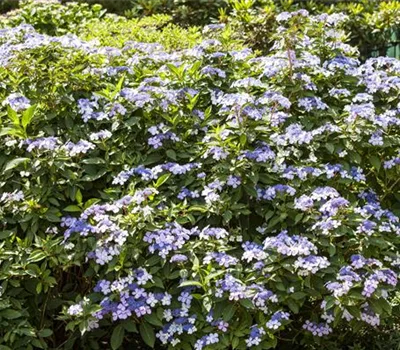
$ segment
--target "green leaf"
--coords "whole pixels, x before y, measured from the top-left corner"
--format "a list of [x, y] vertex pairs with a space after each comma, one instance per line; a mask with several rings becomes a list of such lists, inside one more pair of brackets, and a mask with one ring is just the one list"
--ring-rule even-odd
[[257, 192], [255, 188], [253, 188], [255, 187], [249, 184], [245, 184], [244, 187], [244, 188], [246, 192], [247, 193], [252, 197], [257, 198]]
[[4, 135], [14, 136], [22, 138], [26, 137], [25, 136], [23, 131], [24, 130], [19, 127], [21, 126], [15, 126], [13, 127], [9, 127], [1, 128], [0, 131], [0, 136], [6, 136]]
[[334, 145], [330, 143], [326, 143], [328, 144], [325, 144], [326, 149], [332, 154], [333, 152], [334, 154], [335, 149]]
[[198, 286], [202, 287], [202, 284], [200, 282], [196, 281], [183, 281], [179, 286], [180, 288], [190, 286]]
[[97, 198], [92, 198], [88, 200], [87, 200], [84, 205], [84, 209], [86, 209], [95, 204], [99, 203], [101, 200]]
[[205, 282], [206, 284], [210, 281], [224, 274], [226, 274], [226, 271], [225, 270], [221, 270], [219, 271], [218, 271], [211, 273], [205, 278]]
[[170, 71], [175, 74], [178, 79], [181, 80], [183, 75], [183, 71], [182, 67], [177, 67], [172, 64], [168, 63], [166, 64]]
[[231, 211], [229, 210], [228, 210], [224, 212], [222, 216], [223, 216], [225, 222], [227, 223], [232, 219], [233, 215]]
[[296, 224], [303, 219], [304, 213], [300, 213], [296, 215], [295, 218], [295, 224]]
[[356, 318], [360, 318], [360, 308], [356, 306], [346, 306], [347, 311], [353, 316]]
[[232, 318], [236, 311], [236, 308], [234, 304], [230, 303], [229, 305], [224, 308], [223, 313], [223, 320], [227, 322]]
[[36, 109], [36, 105], [32, 105], [23, 112], [22, 116], [21, 123], [24, 129], [29, 125], [33, 118], [34, 117], [34, 113]]
[[7, 108], [7, 114], [10, 120], [12, 121], [14, 125], [20, 125], [20, 121], [18, 116], [16, 112], [9, 106]]
[[241, 134], [240, 137], [240, 142], [241, 146], [245, 146], [247, 141], [247, 137], [246, 134]]
[[299, 311], [299, 305], [292, 299], [288, 299], [287, 302], [288, 306], [293, 312], [293, 313], [297, 314]]
[[65, 209], [64, 207], [64, 211], [69, 212], [80, 212], [81, 210], [82, 209], [78, 206], [74, 205], [71, 205], [67, 206]]
[[137, 333], [138, 332], [136, 324], [131, 320], [127, 320], [129, 321], [125, 322], [122, 324], [126, 331], [133, 333]]
[[202, 213], [206, 213], [208, 211], [207, 207], [198, 205], [193, 205], [195, 206], [191, 206], [188, 210], [189, 211], [197, 211]]
[[330, 255], [330, 256], [334, 256], [336, 252], [336, 246], [334, 244], [330, 244], [329, 249], [328, 247], [328, 251]]
[[80, 204], [82, 203], [82, 201], [83, 197], [81, 192], [80, 189], [78, 189], [75, 196], [76, 201]]
[[94, 157], [94, 158], [83, 159], [81, 162], [85, 164], [104, 164], [107, 162], [102, 158], [98, 157]]
[[163, 323], [160, 321], [155, 313], [152, 313], [152, 314], [144, 316], [144, 319], [149, 323], [155, 326], [163, 327]]
[[333, 297], [328, 297], [324, 300], [326, 301], [325, 309], [328, 310], [334, 306], [336, 301], [337, 300]]
[[13, 319], [14, 319], [18, 318], [22, 316], [22, 313], [18, 311], [9, 309], [8, 309], [0, 312], [0, 318]]
[[123, 326], [121, 325], [119, 325], [115, 328], [114, 329], [111, 338], [111, 348], [114, 350], [116, 350], [120, 348], [123, 342], [124, 335], [125, 331]]
[[106, 169], [102, 169], [98, 171], [99, 172], [93, 175], [85, 175], [82, 179], [82, 181], [94, 181], [100, 178], [107, 173], [107, 171]]
[[28, 259], [30, 263], [39, 261], [43, 260], [47, 256], [45, 252], [41, 250], [34, 250], [30, 255]]
[[53, 333], [54, 332], [50, 329], [44, 329], [40, 331], [39, 330], [38, 335], [41, 337], [48, 337], [52, 335]]
[[153, 329], [149, 324], [145, 323], [141, 323], [139, 328], [140, 334], [143, 340], [146, 344], [152, 348], [154, 348], [155, 340], [155, 334]]
[[213, 306], [213, 303], [210, 297], [208, 296], [206, 296], [203, 300], [203, 307], [206, 309], [207, 313], [208, 311], [209, 313]]
[[240, 340], [238, 337], [234, 337], [232, 340], [232, 344], [230, 345], [232, 345], [232, 349], [235, 349], [239, 346]]
[[246, 308], [250, 309], [254, 309], [254, 306], [251, 300], [247, 299], [241, 299], [240, 302], [240, 304]]
[[380, 170], [381, 166], [381, 161], [378, 157], [373, 155], [374, 156], [370, 156], [369, 159], [373, 167], [378, 171]]
[[387, 299], [381, 298], [377, 300], [377, 302], [384, 311], [390, 315], [392, 312], [392, 305], [386, 300]]
[[167, 157], [172, 159], [176, 161], [177, 160], [176, 156], [176, 152], [174, 150], [170, 149], [166, 151], [166, 153]]
[[7, 163], [3, 171], [5, 171], [4, 172], [15, 168], [21, 164], [22, 164], [26, 162], [30, 161], [30, 158], [16, 158]]
[[373, 309], [376, 313], [381, 314], [384, 312], [391, 314], [392, 307], [391, 306], [385, 299], [381, 298], [379, 299], [370, 299], [369, 303]]
[[300, 292], [296, 292], [290, 295], [293, 299], [298, 300], [303, 299], [307, 294], [303, 292], [299, 291]]
[[164, 174], [158, 178], [157, 182], [155, 183], [155, 187], [157, 188], [161, 186], [163, 184], [169, 179], [171, 175], [170, 173], [165, 173], [167, 174]]
[[4, 230], [6, 231], [1, 231], [0, 234], [0, 239], [4, 239], [10, 237], [12, 235], [13, 235], [14, 232], [10, 230]]
[[125, 78], [125, 75], [123, 75], [118, 82], [115, 88], [115, 89], [111, 95], [111, 99], [114, 99], [116, 95], [120, 92]]

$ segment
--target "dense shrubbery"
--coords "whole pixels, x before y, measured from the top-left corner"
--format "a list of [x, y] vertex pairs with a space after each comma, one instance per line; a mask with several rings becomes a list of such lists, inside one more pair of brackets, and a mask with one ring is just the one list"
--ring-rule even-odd
[[[0, 94], [1, 104], [0, 135], [0, 349], [71, 348], [93, 349], [131, 347], [183, 349], [246, 349], [288, 348], [333, 349], [352, 347], [356, 349], [391, 348], [399, 341], [393, 329], [398, 326], [397, 276], [399, 271], [399, 167], [400, 163], [399, 114], [400, 61], [381, 57], [359, 64], [357, 50], [344, 43], [346, 18], [338, 14], [309, 17], [306, 11], [278, 15], [279, 28], [274, 30], [272, 52], [262, 57], [241, 46], [230, 26], [212, 25], [191, 33], [178, 27], [164, 27], [166, 16], [127, 22], [113, 16], [101, 20], [91, 17], [81, 27], [68, 29], [95, 41], [87, 42], [57, 29], [57, 25], [43, 28], [41, 20], [33, 23], [40, 32], [61, 35], [47, 37], [26, 24], [0, 31]], [[108, 39], [105, 32], [107, 26], [116, 31], [115, 39]], [[159, 32], [166, 47], [153, 42]], [[371, 334], [382, 342], [371, 345]]]
[[72, 32], [78, 33], [80, 28], [84, 27], [86, 23], [92, 20], [101, 18], [105, 13], [100, 5], [90, 6], [86, 4], [70, 3], [64, 6], [55, 1], [37, 2], [30, 0], [21, 2], [21, 7], [17, 10], [6, 16], [1, 22], [3, 26], [15, 26], [24, 23], [28, 23], [34, 27], [38, 32], [50, 35], [60, 35]]
[[[399, 34], [400, 3], [396, 1], [364, 0], [355, 2], [345, 1], [242, 0], [215, 1], [205, 0], [175, 0], [113, 1], [97, 1], [107, 9], [130, 18], [140, 17], [141, 20], [108, 15], [106, 21], [96, 21], [96, 19], [103, 17], [104, 13], [94, 0], [87, 0], [80, 3], [68, 2], [63, 6], [54, 0], [35, 4], [30, 0], [21, 2], [22, 6], [20, 10], [12, 14], [6, 24], [11, 25], [30, 23], [39, 31], [53, 36], [71, 32], [79, 34], [83, 31], [86, 37], [99, 36], [106, 45], [120, 45], [126, 35], [133, 40], [153, 41], [157, 34], [161, 35], [160, 40], [174, 38], [176, 47], [178, 42], [194, 43], [194, 41], [180, 38], [179, 32], [194, 40], [196, 29], [191, 27], [195, 25], [202, 25], [218, 21], [230, 24], [237, 39], [245, 42], [246, 46], [267, 53], [272, 45], [270, 37], [279, 25], [275, 17], [285, 11], [294, 11], [305, 7], [311, 14], [330, 13], [343, 13], [348, 16], [344, 28], [349, 37], [351, 45], [358, 47], [362, 61], [371, 56], [385, 55], [394, 56], [400, 53]], [[177, 24], [190, 28], [186, 34]], [[109, 26], [113, 35], [105, 35]], [[150, 21], [148, 15], [156, 15]], [[155, 31], [167, 26], [162, 32]]]
[[[343, 28], [349, 36], [350, 43], [360, 49], [360, 56], [363, 60], [372, 56], [391, 54], [389, 55], [399, 54], [400, 50], [399, 45], [400, 3], [396, 1], [367, 0], [358, 2], [336, 2], [332, 5], [327, 5], [327, 2], [319, 1], [298, 2], [286, 1], [279, 2], [271, 0], [265, 1], [263, 6], [257, 6], [253, 0], [230, 0], [233, 10], [228, 16], [223, 14], [222, 18], [230, 23], [239, 37], [245, 40], [247, 45], [267, 53], [272, 45], [269, 34], [275, 30], [279, 24], [275, 17], [284, 11], [293, 11], [305, 8], [313, 14], [326, 13], [343, 13], [348, 16]], [[397, 53], [392, 51], [397, 46]]]
[[183, 49], [191, 47], [201, 42], [201, 33], [200, 29], [196, 27], [192, 27], [188, 29], [184, 29], [170, 22], [172, 17], [165, 15], [154, 15], [156, 16], [147, 17], [140, 19], [132, 19], [128, 20], [122, 17], [112, 16], [100, 21], [93, 21], [79, 32], [79, 36], [85, 40], [99, 40], [102, 45], [108, 46], [123, 47], [128, 40], [151, 43], [161, 42], [169, 50]]
[[56, 2], [40, 2], [26, 1], [20, 9], [9, 14], [0, 21], [1, 27], [14, 26], [25, 23], [32, 25], [39, 33], [51, 35], [62, 35], [68, 33], [76, 34], [85, 40], [97, 40], [102, 45], [107, 46], [122, 47], [126, 41], [153, 42], [162, 42], [165, 47], [170, 50], [187, 48], [193, 46], [201, 41], [201, 31], [199, 27], [182, 28], [172, 22], [172, 17], [168, 15], [157, 15], [135, 19], [131, 19], [111, 14], [106, 14], [99, 5], [90, 6], [86, 4], [69, 3], [64, 6]]

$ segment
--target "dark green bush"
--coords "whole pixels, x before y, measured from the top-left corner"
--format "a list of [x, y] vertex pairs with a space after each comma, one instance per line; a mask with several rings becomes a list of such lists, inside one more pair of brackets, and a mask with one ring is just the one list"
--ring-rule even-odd
[[5, 13], [7, 12], [15, 9], [18, 8], [19, 4], [19, 0], [3, 0], [1, 1], [0, 2], [0, 13]]

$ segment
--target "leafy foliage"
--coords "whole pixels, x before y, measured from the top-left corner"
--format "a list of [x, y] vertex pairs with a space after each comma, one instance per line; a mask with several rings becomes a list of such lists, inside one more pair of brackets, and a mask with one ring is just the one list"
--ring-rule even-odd
[[[199, 32], [165, 26], [167, 17], [125, 21], [119, 17], [91, 18], [78, 28], [25, 24], [3, 30], [0, 37], [0, 171], [0, 346], [5, 349], [63, 348], [72, 349], [124, 348], [214, 349], [323, 348], [392, 348], [398, 341], [399, 308], [397, 294], [399, 266], [399, 163], [399, 61], [387, 57], [373, 58], [360, 65], [356, 49], [346, 43], [346, 17], [337, 14], [310, 16], [305, 10], [274, 16], [280, 27], [271, 27], [272, 50], [264, 57], [240, 45], [232, 25], [209, 25]], [[61, 35], [68, 29], [87, 39], [100, 38], [89, 42], [72, 35]], [[156, 33], [162, 33], [164, 47], [154, 42]], [[114, 39], [106, 37], [107, 26], [116, 32]], [[371, 344], [371, 335], [382, 341]], [[91, 37], [86, 28], [97, 30]]]
[[151, 17], [147, 17], [140, 19], [132, 19], [128, 20], [124, 17], [110, 16], [103, 20], [99, 21], [94, 21], [89, 24], [77, 34], [85, 40], [99, 40], [101, 44], [106, 46], [123, 47], [127, 41], [132, 41], [154, 43], [161, 42], [167, 48], [172, 50], [181, 49], [192, 47], [196, 44], [200, 43], [201, 39], [201, 33], [199, 28], [193, 27], [188, 29], [184, 29], [170, 22], [172, 18], [166, 15], [156, 15]]
[[[167, 14], [172, 16], [174, 23], [184, 26], [205, 25], [218, 18], [218, 9], [226, 6], [227, 4], [225, 0], [134, 0], [119, 0], [118, 2], [105, 0], [78, 0], [79, 2], [84, 3], [95, 4], [99, 3], [106, 9], [111, 12], [131, 18], [150, 16], [158, 14]], [[68, 0], [62, 2], [68, 3]]]
[[84, 26], [89, 21], [100, 18], [106, 13], [100, 5], [89, 6], [88, 4], [79, 4], [74, 2], [63, 5], [56, 1], [44, 1], [40, 2], [32, 0], [21, 1], [19, 8], [6, 16], [2, 22], [3, 26], [15, 26], [24, 23], [28, 23], [33, 26], [38, 32], [50, 35], [60, 35], [72, 32], [78, 33], [80, 28]]
[[354, 2], [350, 1], [337, 1], [333, 3], [329, 1], [282, 1], [266, 0], [261, 3], [250, 0], [229, 0], [230, 8], [221, 11], [221, 19], [234, 25], [235, 31], [249, 46], [267, 53], [272, 44], [269, 34], [279, 25], [276, 20], [276, 16], [285, 11], [292, 11], [304, 9], [315, 15], [323, 13], [343, 13], [348, 16], [344, 26], [345, 31], [349, 35], [350, 43], [359, 49], [361, 59], [365, 60], [369, 57], [388, 54], [394, 57], [396, 52], [392, 51], [396, 48], [399, 54], [398, 41], [399, 37], [398, 33], [400, 6], [399, 1], [392, 1], [366, 0]]

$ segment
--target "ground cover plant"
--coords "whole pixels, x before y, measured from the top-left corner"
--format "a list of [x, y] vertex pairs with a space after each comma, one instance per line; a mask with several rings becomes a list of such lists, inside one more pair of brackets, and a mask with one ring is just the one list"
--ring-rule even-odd
[[[359, 62], [356, 49], [345, 43], [346, 33], [340, 30], [346, 18], [341, 14], [311, 16], [302, 10], [278, 14], [271, 52], [262, 57], [233, 39], [230, 27], [219, 24], [206, 26], [194, 40], [178, 45], [166, 39], [167, 47], [155, 42], [118, 41], [120, 47], [102, 46], [99, 42], [83, 40], [70, 34], [49, 37], [26, 24], [0, 30], [0, 97], [2, 101], [0, 125], [0, 282], [0, 349], [58, 348], [117, 349], [128, 347], [183, 349], [286, 349], [391, 348], [399, 341], [394, 330], [398, 327], [399, 213], [399, 101], [400, 65], [397, 59], [381, 57]], [[370, 343], [371, 334], [383, 342]]]

